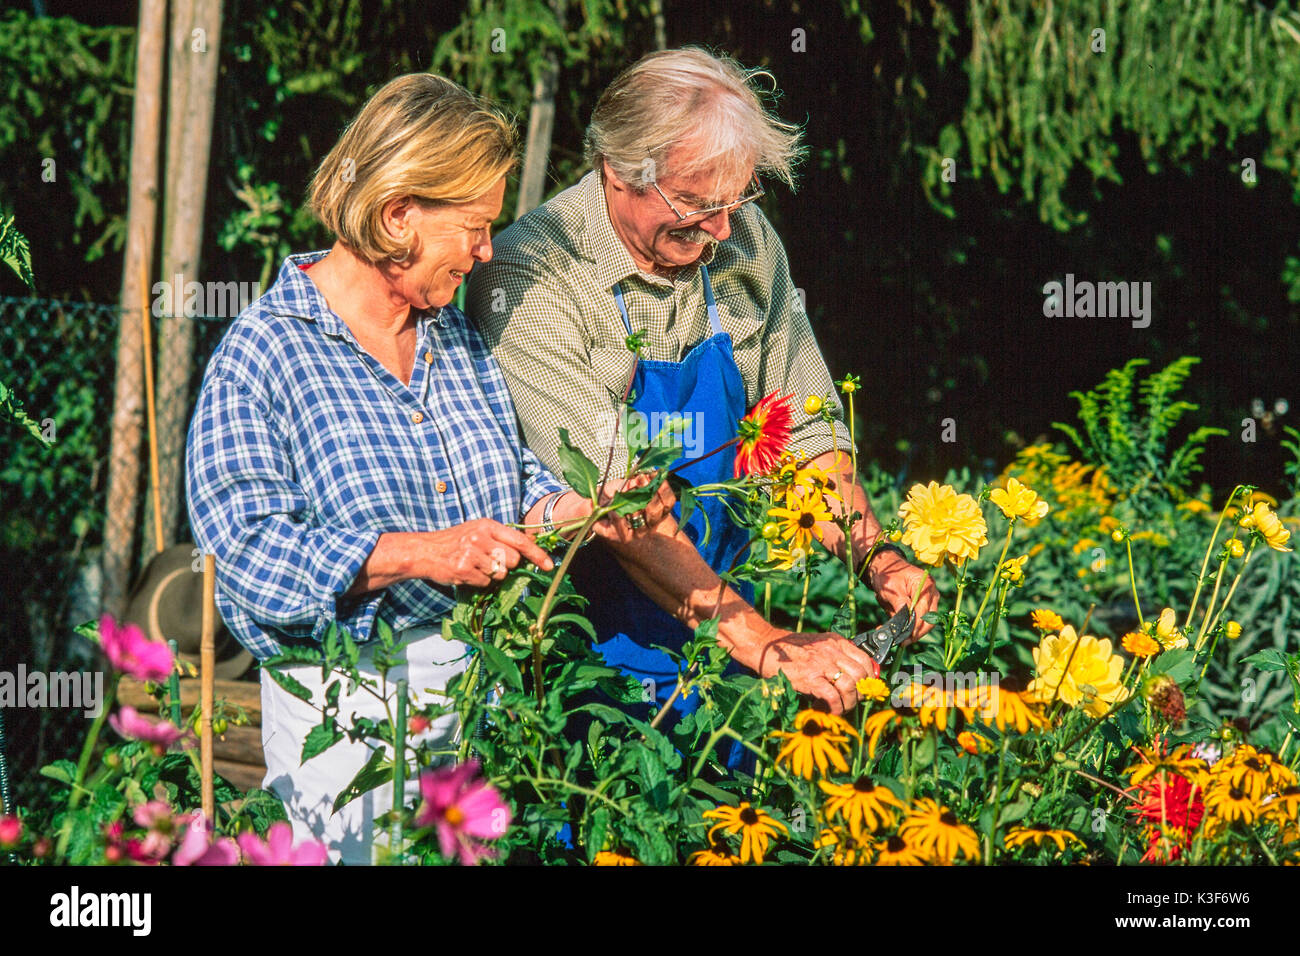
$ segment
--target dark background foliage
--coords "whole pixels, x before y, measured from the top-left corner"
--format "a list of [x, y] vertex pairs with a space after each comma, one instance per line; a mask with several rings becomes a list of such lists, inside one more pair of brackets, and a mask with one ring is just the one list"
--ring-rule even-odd
[[[1061, 189], [1017, 177], [1004, 192], [959, 132], [985, 121], [995, 131], [1000, 104], [972, 101], [971, 25], [965, 5], [835, 2], [666, 3], [663, 8], [667, 44], [704, 43], [771, 70], [782, 90], [778, 112], [806, 124], [809, 154], [797, 193], [774, 187], [764, 205], [784, 238], [832, 373], [862, 373], [865, 452], [902, 480], [937, 478], [951, 465], [996, 472], [1026, 441], [1061, 439], [1049, 422], [1073, 418], [1072, 389], [1087, 389], [1131, 356], [1149, 357], [1156, 368], [1185, 353], [1204, 357], [1187, 390], [1200, 407], [1186, 425], [1218, 425], [1232, 434], [1210, 441], [1204, 478], [1222, 492], [1243, 479], [1281, 493], [1280, 427], [1296, 418], [1272, 409], [1297, 395], [1297, 216], [1294, 172], [1264, 163], [1285, 144], [1261, 124], [1210, 110], [1176, 123], [1199, 147], [1153, 138], [1145, 111], [1159, 111], [1168, 91], [1133, 92], [1113, 121], [1088, 117], [1088, 99], [1078, 96], [1077, 116], [1108, 129], [1101, 167], [1087, 156], [1037, 156], [1037, 165], [1063, 178]], [[369, 92], [394, 75], [433, 66], [504, 100], [525, 120], [530, 72], [548, 48], [561, 52], [561, 71], [550, 193], [577, 180], [582, 128], [599, 91], [623, 65], [654, 46], [653, 4], [645, 0], [568, 5], [549, 27], [552, 6], [527, 0], [459, 4], [344, 0], [227, 2], [203, 266], [206, 277], [240, 281], [262, 279], [284, 253], [327, 241], [300, 208], [311, 171]], [[23, 3], [0, 19], [7, 36], [27, 37], [0, 54], [7, 101], [0, 108], [0, 205], [12, 211], [31, 241], [40, 295], [113, 303], [118, 295], [136, 4], [119, 0], [93, 5], [47, 0], [42, 21]], [[1126, 319], [1044, 318], [1042, 284], [1071, 272], [1081, 279], [1151, 282], [1155, 305], [1151, 327], [1134, 330]], [[485, 30], [504, 22], [517, 38], [500, 62], [473, 55]], [[1256, 398], [1273, 413], [1254, 444], [1238, 439]], [[1205, 25], [1187, 43], [1205, 48], [1236, 43], [1225, 22], [1222, 38]], [[1058, 4], [1058, 19], [1074, 16], [1085, 37], [1093, 3]], [[938, 157], [956, 158], [958, 180], [943, 192], [936, 173]], [[1007, 141], [1008, 164], [1027, 163], [1040, 143]], [[1023, 97], [1054, 82], [1050, 68], [1007, 93]], [[1173, 69], [1157, 42], [1146, 39], [1152, 75]], [[1242, 183], [1241, 157], [1259, 158], [1258, 183]], [[59, 159], [58, 182], [40, 182], [41, 158]], [[1228, 107], [1237, 87], [1196, 92]], [[1112, 29], [1108, 56], [1121, 56], [1126, 38]], [[955, 421], [957, 441], [940, 441], [942, 421]], [[1176, 21], [1185, 15], [1172, 6], [1158, 15]], [[7, 275], [0, 292], [21, 292]], [[1019, 2], [1026, 24], [1037, 14]]]

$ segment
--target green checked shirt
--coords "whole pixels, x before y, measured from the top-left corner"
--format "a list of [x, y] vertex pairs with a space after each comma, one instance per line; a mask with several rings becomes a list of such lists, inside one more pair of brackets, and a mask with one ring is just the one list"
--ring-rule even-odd
[[[645, 331], [645, 359], [677, 362], [711, 334], [699, 268], [681, 269], [674, 280], [640, 272], [610, 224], [600, 176], [594, 172], [516, 222], [493, 240], [493, 259], [471, 271], [467, 305], [505, 374], [527, 445], [558, 475], [559, 429], [603, 469], [611, 442], [616, 442], [611, 477], [622, 477], [628, 456], [618, 419], [621, 398], [633, 369], [633, 355], [625, 346], [626, 333], [611, 290], [621, 282], [633, 331]], [[793, 282], [782, 243], [765, 215], [751, 202], [730, 215], [731, 236], [704, 252], [724, 332], [730, 333], [749, 408], [773, 390], [790, 395], [795, 424], [790, 448], [811, 458], [837, 447], [849, 451], [848, 431], [837, 421], [834, 440], [829, 425], [802, 412], [806, 396], [830, 394], [834, 387]]]

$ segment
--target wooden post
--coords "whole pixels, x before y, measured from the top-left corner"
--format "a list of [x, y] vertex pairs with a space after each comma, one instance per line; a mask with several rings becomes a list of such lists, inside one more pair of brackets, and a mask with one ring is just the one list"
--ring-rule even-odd
[[200, 696], [201, 718], [200, 725], [201, 741], [200, 745], [201, 771], [201, 808], [208, 822], [215, 822], [214, 774], [214, 749], [212, 722], [214, 702], [216, 609], [215, 604], [215, 560], [212, 554], [204, 553], [204, 560], [200, 652]]
[[177, 316], [161, 318], [158, 337], [157, 400], [162, 522], [167, 540], [176, 534], [182, 508], [185, 438], [190, 411], [190, 384], [194, 360], [195, 320], [185, 316], [186, 284], [199, 281], [199, 267], [218, 71], [222, 8], [221, 0], [172, 0], [167, 145], [163, 231], [163, 278], [174, 286], [171, 306], [165, 310]]
[[102, 560], [103, 582], [102, 609], [120, 617], [132, 576], [144, 411], [142, 400], [142, 337], [145, 315], [136, 315], [139, 304], [149, 302], [150, 287], [136, 288], [137, 279], [148, 283], [155, 241], [158, 206], [159, 151], [167, 0], [140, 0], [127, 219], [127, 241], [124, 260], [119, 339], [117, 349], [107, 495], [107, 509]]
[[142, 281], [145, 296], [142, 314], [142, 346], [145, 387], [145, 404], [148, 433], [150, 472], [150, 486], [152, 494], [155, 553], [161, 553], [165, 546], [162, 518], [158, 444], [152, 330], [152, 318], [148, 305], [147, 275]]

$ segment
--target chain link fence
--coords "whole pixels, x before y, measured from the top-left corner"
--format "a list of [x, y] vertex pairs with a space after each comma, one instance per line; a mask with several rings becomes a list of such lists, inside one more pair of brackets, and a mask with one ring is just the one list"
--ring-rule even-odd
[[[6, 430], [0, 450], [0, 671], [13, 675], [94, 670], [100, 666], [91, 644], [74, 633], [75, 626], [97, 619], [105, 600], [101, 563], [105, 542], [124, 542], [132, 582], [155, 550], [152, 510], [149, 501], [148, 433], [143, 415], [134, 493], [110, 504], [108, 494], [117, 349], [123, 313], [119, 306], [0, 296], [0, 380], [15, 391], [52, 445], [45, 447], [14, 429]], [[5, 711], [11, 777], [18, 803], [35, 798], [40, 786], [39, 767], [62, 756], [74, 759], [88, 722], [81, 709], [23, 705], [28, 697], [16, 686], [17, 702]], [[204, 368], [231, 319], [201, 316], [177, 319], [151, 319], [155, 352], [162, 323], [190, 321], [193, 343], [190, 359], [160, 366], [155, 372], [157, 400], [172, 402], [172, 419], [187, 427]], [[172, 440], [159, 470], [184, 481], [184, 433]], [[182, 487], [170, 510], [177, 515], [174, 527], [165, 529], [166, 544], [190, 540]]]

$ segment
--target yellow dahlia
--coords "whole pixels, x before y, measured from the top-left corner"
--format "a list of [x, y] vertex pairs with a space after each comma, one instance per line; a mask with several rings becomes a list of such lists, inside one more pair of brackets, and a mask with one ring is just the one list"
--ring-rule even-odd
[[878, 678], [868, 678], [857, 680], [856, 687], [859, 698], [867, 700], [884, 700], [890, 696], [890, 691], [888, 685]]
[[1248, 517], [1250, 525], [1264, 540], [1269, 547], [1277, 551], [1288, 552], [1293, 549], [1286, 546], [1291, 533], [1283, 526], [1281, 521], [1265, 501], [1259, 501], [1254, 504], [1251, 512]]
[[903, 542], [912, 549], [922, 563], [938, 566], [948, 559], [957, 565], [977, 556], [980, 548], [987, 543], [987, 526], [976, 500], [968, 494], [958, 494], [952, 486], [931, 481], [927, 487], [918, 483], [913, 486], [899, 512], [905, 526]]
[[1110, 639], [1098, 639], [1091, 635], [1077, 635], [1072, 626], [1066, 625], [1058, 635], [1045, 635], [1033, 654], [1036, 676], [1027, 690], [1037, 700], [1048, 703], [1056, 697], [1072, 707], [1082, 704], [1086, 713], [1094, 717], [1103, 716], [1111, 706], [1128, 698], [1129, 692], [1123, 685], [1121, 678], [1124, 663], [1121, 657], [1113, 653]]
[[1049, 507], [1046, 501], [1041, 500], [1036, 492], [1013, 477], [1008, 479], [1005, 489], [997, 488], [991, 492], [990, 498], [1001, 510], [1008, 519], [1026, 518], [1037, 521], [1047, 514]]

